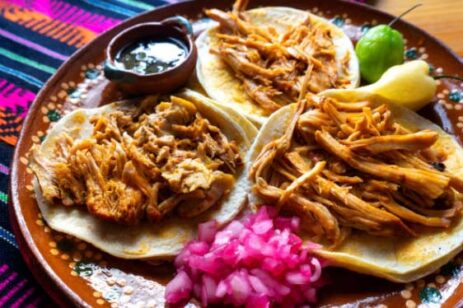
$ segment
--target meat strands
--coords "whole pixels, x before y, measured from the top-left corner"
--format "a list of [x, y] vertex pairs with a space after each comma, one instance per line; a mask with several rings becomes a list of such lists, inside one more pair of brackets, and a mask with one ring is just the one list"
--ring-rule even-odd
[[219, 44], [211, 48], [211, 52], [218, 55], [228, 66], [242, 83], [244, 90], [252, 100], [256, 104], [269, 114], [288, 104], [295, 102], [301, 91], [302, 81], [306, 72], [310, 71], [308, 90], [311, 93], [317, 93], [330, 88], [343, 88], [350, 85], [349, 72], [350, 53], [346, 53], [342, 61], [342, 68], [340, 73], [336, 59], [336, 47], [333, 41], [332, 29], [323, 23], [314, 21], [310, 15], [301, 23], [297, 23], [281, 35], [270, 25], [266, 27], [253, 25], [243, 13], [249, 1], [236, 1], [231, 12], [226, 12], [216, 9], [207, 10], [206, 14], [220, 24], [220, 30], [218, 34]]
[[60, 135], [55, 147], [53, 157], [37, 154], [33, 158], [32, 167], [39, 181], [44, 199], [51, 204], [61, 204], [68, 207], [86, 207], [90, 213], [101, 219], [128, 225], [135, 225], [145, 220], [155, 222], [172, 213], [187, 218], [198, 216], [213, 206], [232, 189], [235, 181], [234, 175], [238, 167], [243, 164], [236, 142], [228, 140], [218, 127], [212, 124], [199, 112], [194, 104], [180, 97], [172, 96], [168, 99], [157, 102], [157, 97], [147, 97], [139, 107], [128, 111], [115, 110], [108, 113], [95, 115], [90, 120], [93, 126], [93, 132], [89, 138], [75, 140], [66, 133]]
[[345, 103], [331, 97], [308, 95], [298, 100], [296, 112], [284, 135], [265, 145], [250, 168], [250, 178], [253, 184], [252, 191], [265, 202], [276, 205], [281, 209], [297, 214], [306, 222], [301, 224], [320, 240], [328, 240], [333, 246], [340, 245], [352, 229], [379, 236], [419, 236], [421, 226], [446, 229], [459, 214], [462, 204], [463, 181], [445, 170], [442, 166], [447, 154], [444, 149], [433, 146], [439, 138], [438, 133], [431, 130], [411, 131], [397, 122], [386, 104], [374, 105], [369, 101], [364, 101]]

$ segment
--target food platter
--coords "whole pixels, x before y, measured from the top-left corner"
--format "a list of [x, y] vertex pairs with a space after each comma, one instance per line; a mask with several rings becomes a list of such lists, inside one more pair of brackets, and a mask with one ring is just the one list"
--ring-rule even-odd
[[[29, 113], [16, 149], [11, 178], [11, 219], [24, 257], [31, 270], [42, 285], [55, 300], [64, 305], [70, 302], [78, 306], [123, 306], [129, 303], [145, 306], [163, 306], [164, 286], [175, 273], [171, 263], [151, 264], [141, 261], [131, 261], [115, 258], [80, 240], [52, 230], [44, 221], [34, 198], [32, 181], [34, 177], [29, 165], [30, 150], [34, 144], [40, 144], [48, 133], [50, 123], [56, 122], [66, 114], [79, 107], [88, 108], [96, 107], [127, 97], [104, 78], [103, 67], [106, 47], [116, 34], [138, 23], [157, 21], [176, 15], [181, 15], [193, 21], [193, 28], [200, 28], [204, 21], [204, 8], [229, 9], [232, 1], [189, 1], [162, 7], [130, 19], [103, 34], [72, 56], [48, 82], [37, 97]], [[317, 305], [322, 306], [349, 304], [355, 305], [415, 306], [421, 303], [441, 304], [450, 307], [458, 305], [463, 293], [463, 273], [459, 270], [463, 261], [462, 257], [456, 257], [436, 273], [407, 284], [393, 283], [340, 269], [326, 269], [330, 283], [320, 291]], [[250, 7], [283, 5], [310, 11], [329, 19], [356, 41], [365, 29], [379, 23], [388, 23], [393, 17], [366, 6], [340, 1], [314, 1], [296, 1], [251, 1]], [[439, 41], [417, 28], [400, 20], [394, 27], [402, 33], [407, 41], [405, 57], [409, 60], [420, 58], [430, 63], [439, 74], [458, 75], [463, 71], [463, 62]], [[440, 82], [435, 99], [420, 112], [461, 141], [463, 122], [463, 83], [445, 80]]]

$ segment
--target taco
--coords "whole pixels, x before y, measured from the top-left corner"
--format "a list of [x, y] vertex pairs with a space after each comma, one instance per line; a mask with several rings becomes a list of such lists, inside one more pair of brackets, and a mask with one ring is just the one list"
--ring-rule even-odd
[[225, 113], [203, 96], [190, 90], [185, 90], [177, 94], [165, 97], [151, 96], [139, 101], [118, 102], [93, 109], [78, 109], [68, 114], [53, 126], [40, 147], [34, 151], [30, 165], [36, 176], [35, 187], [36, 198], [44, 219], [52, 229], [72, 235], [93, 245], [114, 256], [127, 259], [168, 259], [178, 254], [188, 240], [193, 238], [200, 222], [214, 219], [221, 225], [233, 219], [245, 205], [245, 179], [243, 158], [256, 134], [255, 127], [244, 118], [232, 110]]
[[261, 129], [247, 157], [251, 192], [250, 205], [273, 204], [283, 210], [299, 216], [305, 229], [304, 239], [319, 242], [323, 247], [315, 252], [337, 266], [399, 282], [409, 282], [422, 277], [434, 271], [454, 257], [463, 248], [463, 222], [460, 216], [463, 200], [463, 152], [456, 140], [436, 125], [408, 109], [393, 104], [381, 97], [367, 92], [342, 90], [329, 90], [316, 95], [311, 95], [297, 104], [289, 105], [275, 112]]
[[197, 77], [207, 94], [222, 105], [228, 106], [240, 112], [258, 126], [262, 125], [268, 116], [273, 112], [284, 106], [297, 101], [304, 76], [308, 74], [309, 82], [308, 92], [315, 93], [331, 88], [353, 88], [358, 86], [360, 80], [358, 63], [352, 43], [342, 30], [323, 18], [301, 10], [285, 7], [265, 7], [244, 11], [245, 1], [236, 1], [232, 12], [225, 12], [215, 9], [207, 10], [206, 14], [220, 24], [201, 34], [196, 41], [198, 52], [198, 60], [196, 69]]

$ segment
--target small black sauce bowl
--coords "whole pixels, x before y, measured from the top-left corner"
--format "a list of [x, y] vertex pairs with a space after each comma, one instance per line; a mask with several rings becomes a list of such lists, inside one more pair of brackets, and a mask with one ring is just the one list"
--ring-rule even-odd
[[[105, 77], [111, 81], [116, 83], [119, 88], [126, 93], [132, 95], [140, 95], [171, 92], [185, 84], [194, 70], [197, 57], [197, 53], [195, 45], [191, 37], [192, 33], [192, 27], [188, 20], [179, 16], [164, 19], [162, 22], [151, 22], [138, 24], [127, 29], [121, 32], [111, 40], [106, 50], [106, 59], [104, 67], [104, 71]], [[185, 58], [174, 67], [158, 73], [142, 74], [120, 68], [115, 65], [115, 59], [119, 51], [131, 44], [141, 41], [152, 39], [166, 39], [171, 38], [181, 41], [187, 49], [187, 54]]]

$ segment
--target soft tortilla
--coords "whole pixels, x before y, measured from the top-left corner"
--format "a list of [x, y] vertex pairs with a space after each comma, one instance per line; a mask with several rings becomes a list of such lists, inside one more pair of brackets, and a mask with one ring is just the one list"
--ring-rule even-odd
[[[225, 224], [234, 218], [245, 205], [246, 197], [246, 176], [243, 169], [238, 171], [234, 189], [217, 205], [197, 219], [182, 219], [177, 217], [164, 220], [159, 223], [144, 223], [138, 226], [127, 227], [107, 222], [95, 217], [84, 210], [57, 205], [50, 205], [44, 200], [37, 180], [33, 181], [38, 204], [44, 219], [52, 229], [72, 235], [93, 245], [114, 256], [126, 259], [168, 259], [177, 255], [187, 242], [195, 237], [198, 223], [212, 219], [216, 219], [219, 224]], [[231, 140], [235, 140], [239, 145], [243, 158], [249, 148], [257, 132], [254, 126], [236, 112], [226, 113], [218, 108], [203, 96], [190, 90], [186, 90], [176, 95], [189, 100], [196, 105], [200, 113], [212, 123], [220, 127], [223, 133]], [[134, 108], [134, 106], [120, 102], [93, 109], [81, 109], [73, 111], [61, 119], [51, 130], [39, 149], [44, 155], [51, 155], [57, 135], [65, 132], [78, 139], [82, 139], [91, 135], [93, 127], [89, 121], [91, 115], [108, 113], [117, 109], [127, 109]]]
[[[330, 260], [332, 264], [355, 271], [380, 277], [397, 282], [408, 282], [416, 280], [433, 272], [456, 256], [463, 249], [463, 222], [460, 218], [451, 228], [430, 230], [415, 238], [389, 238], [373, 236], [359, 231], [353, 231], [341, 245], [333, 250], [324, 248], [315, 252], [325, 259]], [[440, 148], [445, 148], [448, 154], [448, 159], [444, 162], [447, 170], [458, 176], [463, 176], [463, 150], [454, 138], [446, 133], [438, 126], [408, 109], [388, 103], [380, 97], [367, 93], [362, 93], [345, 90], [327, 90], [322, 95], [333, 97], [345, 102], [349, 102], [371, 100], [379, 104], [384, 103], [388, 104], [396, 120], [409, 129], [417, 130], [430, 129], [439, 133], [439, 139], [434, 146]], [[248, 168], [264, 146], [271, 141], [283, 135], [296, 110], [295, 103], [279, 110], [270, 117], [268, 121], [261, 129], [247, 157]], [[259, 199], [251, 194], [250, 204], [259, 204]]]
[[[259, 127], [264, 123], [268, 116], [264, 110], [254, 103], [250, 97], [246, 94], [240, 82], [234, 75], [234, 74], [220, 58], [220, 57], [211, 53], [209, 49], [217, 44], [217, 39], [216, 34], [219, 27], [213, 27], [200, 35], [196, 41], [196, 45], [198, 50], [198, 59], [196, 69], [197, 76], [199, 81], [209, 96], [221, 104], [237, 110]], [[334, 43], [336, 47], [336, 56], [339, 70], [341, 73], [341, 61], [347, 53], [350, 54], [349, 70], [350, 74], [350, 83], [349, 88], [354, 88], [358, 86], [360, 81], [358, 61], [352, 43], [342, 30], [323, 18], [301, 10], [285, 7], [266, 7], [249, 10], [244, 13], [251, 23], [261, 26], [270, 25], [280, 33], [284, 32], [294, 25], [303, 22], [309, 14], [314, 21], [325, 24], [332, 29]]]

